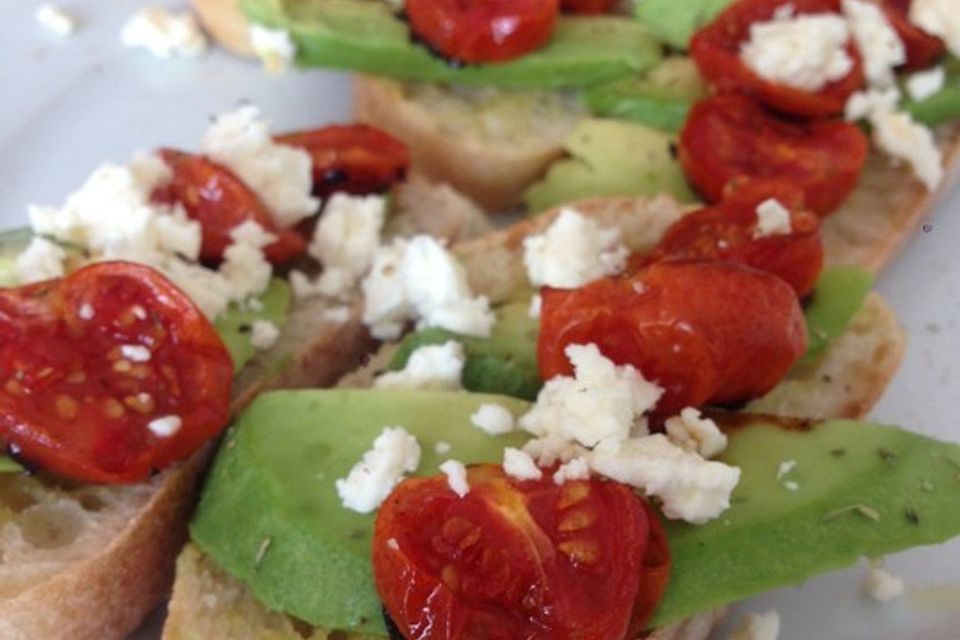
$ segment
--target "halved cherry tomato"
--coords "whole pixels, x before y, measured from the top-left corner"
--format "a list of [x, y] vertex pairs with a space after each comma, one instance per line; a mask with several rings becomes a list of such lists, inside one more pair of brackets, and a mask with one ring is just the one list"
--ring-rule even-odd
[[[380, 507], [375, 526], [372, 555], [376, 587], [391, 618], [408, 640], [557, 640], [575, 638], [582, 640], [621, 640], [641, 627], [663, 588], [663, 571], [669, 567], [669, 551], [658, 537], [656, 551], [650, 551], [651, 520], [645, 505], [627, 486], [598, 479], [555, 484], [548, 473], [539, 481], [516, 481], [495, 465], [479, 465], [468, 468], [469, 492], [461, 499], [449, 487], [446, 476], [408, 479], [399, 485]], [[654, 584], [642, 582], [648, 576]]]
[[410, 154], [405, 144], [382, 130], [363, 124], [336, 125], [278, 136], [275, 141], [282, 144], [303, 148], [311, 155], [314, 189], [316, 195], [324, 197], [336, 192], [344, 192], [356, 195], [363, 195], [382, 192], [405, 177], [410, 164]]
[[911, 70], [921, 70], [930, 67], [946, 54], [946, 46], [942, 39], [926, 32], [911, 23], [908, 18], [912, 0], [881, 0], [881, 5], [887, 18], [906, 47], [906, 63], [904, 67]]
[[669, 579], [671, 566], [671, 558], [667, 536], [659, 516], [649, 504], [643, 501], [650, 529], [647, 548], [640, 574], [640, 583], [642, 587], [634, 611], [633, 620], [627, 638], [635, 638], [645, 629], [646, 623], [655, 611], [665, 593]]
[[796, 0], [786, 3], [781, 0], [738, 0], [722, 13], [711, 23], [700, 30], [692, 38], [689, 50], [704, 77], [721, 92], [741, 92], [751, 95], [771, 108], [784, 113], [802, 117], [819, 118], [842, 114], [847, 98], [864, 85], [864, 74], [861, 56], [851, 41], [847, 51], [854, 63], [850, 72], [845, 76], [828, 84], [816, 92], [806, 91], [763, 79], [751, 70], [740, 58], [741, 45], [749, 39], [750, 24], [772, 20], [777, 9], [789, 3], [797, 14], [840, 12], [840, 0]]
[[234, 364], [216, 331], [191, 300], [158, 272], [133, 263], [109, 262], [82, 268], [64, 278], [0, 291], [0, 438], [17, 456], [45, 470], [79, 481], [118, 483], [139, 481], [191, 454], [226, 426]]
[[561, 0], [561, 8], [566, 12], [582, 14], [601, 14], [610, 11], [618, 0]]
[[708, 201], [718, 202], [731, 180], [742, 177], [773, 178], [789, 182], [803, 190], [807, 206], [822, 216], [838, 208], [855, 187], [866, 160], [869, 148], [866, 136], [856, 126], [842, 121], [800, 122], [786, 120], [767, 111], [756, 101], [742, 95], [721, 95], [701, 100], [692, 108], [679, 138], [679, 157], [687, 178]]
[[306, 250], [306, 240], [295, 230], [277, 229], [272, 220], [269, 210], [246, 184], [228, 169], [202, 156], [169, 149], [161, 149], [157, 153], [173, 171], [173, 180], [154, 195], [157, 199], [168, 202], [179, 202], [190, 217], [200, 222], [202, 238], [200, 259], [211, 262], [218, 262], [223, 259], [223, 253], [232, 243], [231, 230], [249, 220], [256, 222], [265, 230], [277, 236], [277, 240], [264, 249], [265, 256], [274, 264], [283, 264]]
[[413, 34], [441, 55], [456, 62], [471, 63], [499, 62], [514, 59], [541, 47], [549, 41], [559, 10], [559, 0], [406, 0], [405, 9]]
[[[823, 266], [823, 250], [818, 216], [802, 207], [804, 198], [802, 190], [786, 181], [748, 179], [733, 180], [728, 186], [724, 199], [716, 205], [686, 215], [671, 226], [651, 254], [630, 256], [630, 264], [633, 269], [666, 258], [705, 258], [737, 262], [778, 276], [792, 286], [799, 297], [809, 294], [815, 285]], [[790, 211], [790, 233], [755, 238], [758, 219], [757, 206], [769, 199], [774, 199]]]
[[543, 379], [571, 374], [572, 367], [564, 351], [568, 345], [594, 343], [606, 357], [619, 364], [631, 364], [666, 390], [654, 412], [657, 419], [677, 414], [683, 407], [717, 403], [735, 403], [759, 396], [771, 390], [806, 349], [806, 333], [803, 315], [794, 290], [777, 276], [734, 263], [702, 260], [669, 260], [656, 262], [632, 274], [599, 280], [580, 288], [567, 290], [543, 288], [540, 332], [538, 339], [538, 364]]

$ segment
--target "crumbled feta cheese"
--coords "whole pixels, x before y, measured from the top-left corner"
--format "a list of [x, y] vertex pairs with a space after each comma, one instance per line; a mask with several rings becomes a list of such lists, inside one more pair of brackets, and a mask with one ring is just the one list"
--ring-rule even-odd
[[374, 257], [371, 271], [361, 284], [366, 301], [363, 320], [370, 329], [373, 336], [379, 339], [396, 339], [409, 319], [416, 319], [418, 328], [440, 327], [460, 334], [483, 337], [489, 337], [495, 318], [486, 297], [473, 297], [465, 271], [452, 254], [431, 236], [419, 235], [408, 240], [399, 238], [389, 245], [380, 247]]
[[14, 268], [18, 283], [27, 284], [61, 277], [65, 274], [63, 262], [67, 257], [67, 252], [57, 244], [39, 236], [35, 236], [24, 251], [16, 257]]
[[595, 221], [585, 217], [573, 209], [564, 208], [544, 233], [527, 237], [524, 241], [524, 261], [529, 281], [535, 286], [548, 286], [562, 288], [575, 288], [602, 277], [622, 271], [629, 251], [621, 244], [620, 230], [616, 228], [603, 228]]
[[449, 487], [462, 499], [470, 490], [467, 478], [466, 469], [462, 462], [450, 459], [439, 465], [439, 469], [447, 476]]
[[77, 22], [74, 17], [61, 8], [52, 4], [42, 4], [34, 11], [34, 17], [38, 24], [48, 31], [59, 36], [66, 36], [71, 35], [77, 31]]
[[321, 313], [324, 320], [337, 324], [342, 324], [348, 321], [351, 316], [350, 308], [346, 306], [339, 306], [326, 309]]
[[398, 541], [394, 538], [389, 538], [386, 543], [387, 547], [395, 551], [399, 550], [400, 548]]
[[751, 613], [744, 616], [731, 634], [729, 640], [775, 640], [779, 637], [780, 625], [779, 615], [775, 610], [762, 613]]
[[83, 303], [79, 309], [78, 313], [78, 317], [83, 320], [88, 321], [92, 319], [95, 315], [95, 311], [93, 307], [88, 303]]
[[251, 329], [250, 342], [253, 347], [260, 350], [266, 350], [272, 348], [276, 343], [280, 335], [280, 331], [276, 324], [267, 320], [258, 319], [253, 322]]
[[145, 48], [156, 57], [164, 59], [175, 57], [193, 58], [201, 55], [206, 51], [207, 41], [193, 14], [189, 12], [175, 13], [159, 5], [141, 8], [125, 25], [121, 33], [121, 39], [126, 46], [133, 48]]
[[853, 67], [853, 62], [846, 48], [850, 36], [848, 24], [842, 17], [829, 13], [803, 14], [794, 17], [782, 16], [771, 21], [753, 23], [750, 27], [749, 39], [742, 45], [740, 56], [745, 65], [761, 78], [806, 91], [818, 91], [828, 84], [846, 76]]
[[783, 478], [790, 473], [796, 468], [797, 464], [797, 460], [785, 460], [780, 463], [778, 469], [777, 476], [778, 481]]
[[419, 347], [411, 353], [404, 368], [399, 371], [387, 372], [374, 379], [373, 387], [383, 389], [421, 389], [456, 390], [462, 389], [461, 378], [466, 357], [462, 345], [458, 342], [450, 340], [441, 345], [428, 345]]
[[162, 438], [171, 437], [179, 431], [182, 425], [182, 421], [180, 417], [173, 415], [155, 419], [149, 422], [147, 428], [157, 436]]
[[913, 0], [910, 6], [909, 19], [912, 23], [928, 33], [942, 38], [950, 52], [955, 56], [960, 56], [960, 14], [957, 10], [956, 0]]
[[523, 451], [512, 447], [508, 447], [504, 449], [503, 466], [504, 472], [508, 475], [519, 480], [537, 480], [542, 478], [542, 471], [538, 467], [530, 455]]
[[557, 435], [548, 434], [542, 437], [530, 439], [523, 447], [523, 451], [529, 455], [542, 467], [550, 467], [558, 463], [563, 464], [585, 454], [588, 449]]
[[902, 595], [904, 591], [904, 582], [901, 578], [884, 569], [877, 564], [872, 562], [863, 583], [863, 591], [866, 596], [879, 603], [887, 603]]
[[542, 296], [539, 294], [534, 294], [531, 298], [528, 310], [528, 316], [532, 319], [536, 319], [540, 318], [542, 306]]
[[930, 129], [919, 124], [907, 113], [878, 112], [871, 115], [870, 121], [873, 126], [873, 138], [876, 145], [882, 150], [895, 158], [904, 160], [911, 165], [915, 174], [928, 189], [932, 191], [939, 185], [943, 176], [943, 163], [941, 153], [937, 147]]
[[470, 416], [471, 424], [491, 435], [498, 435], [510, 432], [514, 429], [514, 418], [511, 412], [504, 406], [494, 403], [484, 403]]
[[894, 69], [906, 61], [906, 49], [895, 30], [878, 5], [862, 0], [843, 0], [842, 5], [843, 12], [847, 18], [851, 32], [864, 61], [864, 71], [868, 85], [879, 87], [892, 86], [895, 80]]
[[403, 477], [405, 473], [414, 472], [419, 466], [421, 451], [416, 439], [401, 426], [385, 428], [375, 440], [371, 449], [364, 453], [362, 458], [350, 471], [346, 478], [338, 479], [335, 485], [344, 507], [362, 513], [370, 513], [376, 509]]
[[757, 221], [753, 234], [753, 239], [759, 239], [777, 235], [789, 235], [792, 231], [790, 211], [774, 198], [769, 198], [761, 203], [756, 207]]
[[519, 420], [520, 427], [537, 436], [553, 434], [589, 447], [609, 438], [626, 439], [635, 427], [646, 429], [645, 425], [638, 425], [635, 419], [654, 407], [664, 391], [659, 386], [644, 379], [640, 372], [630, 365], [618, 366], [603, 356], [594, 344], [584, 345], [570, 345], [564, 350], [574, 367], [574, 377], [559, 376], [548, 380], [539, 394], [535, 406]]
[[882, 89], [869, 89], [853, 93], [848, 99], [845, 105], [845, 120], [854, 121], [867, 118], [875, 113], [894, 111], [902, 98], [899, 89], [895, 86]]
[[945, 69], [942, 65], [938, 65], [927, 70], [916, 72], [910, 75], [906, 82], [906, 88], [911, 98], [916, 101], [923, 101], [939, 92], [943, 87], [945, 83], [946, 75]]
[[134, 362], [146, 362], [150, 361], [152, 356], [151, 352], [147, 347], [140, 345], [120, 345], [120, 355], [127, 360]]
[[275, 75], [283, 74], [288, 70], [295, 57], [296, 47], [288, 31], [281, 29], [269, 29], [253, 22], [249, 29], [249, 41], [256, 55], [262, 62], [268, 73]]
[[443, 441], [438, 441], [434, 447], [435, 452], [440, 455], [443, 455], [450, 452], [452, 450], [452, 446], [449, 442]]
[[202, 149], [211, 159], [227, 167], [246, 183], [261, 199], [270, 211], [274, 222], [280, 228], [288, 228], [313, 215], [319, 208], [319, 201], [312, 196], [312, 162], [309, 154], [301, 149], [275, 143], [265, 122], [256, 107], [248, 105], [217, 117], [202, 139]]
[[799, 490], [799, 484], [795, 481], [789, 480], [784, 482], [784, 488], [791, 492], [795, 492]]
[[716, 424], [712, 419], [702, 417], [700, 411], [694, 407], [685, 407], [678, 416], [672, 417], [665, 421], [665, 428], [668, 439], [675, 444], [689, 451], [696, 451], [703, 457], [708, 459], [717, 455], [725, 449], [728, 441], [726, 435], [722, 433]]
[[590, 476], [590, 469], [588, 463], [582, 458], [577, 457], [570, 460], [559, 467], [552, 477], [555, 484], [560, 485], [568, 481], [581, 480], [587, 480]]

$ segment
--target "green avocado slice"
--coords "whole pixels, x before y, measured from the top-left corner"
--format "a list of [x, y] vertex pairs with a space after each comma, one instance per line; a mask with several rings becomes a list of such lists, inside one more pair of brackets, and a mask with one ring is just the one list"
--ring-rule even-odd
[[902, 108], [913, 116], [919, 123], [929, 126], [935, 126], [955, 120], [960, 116], [960, 59], [950, 55], [943, 64], [946, 72], [946, 78], [943, 88], [933, 95], [921, 101], [910, 99], [905, 101]]
[[[342, 508], [333, 483], [346, 475], [386, 425], [401, 425], [418, 438], [424, 455], [417, 473], [432, 474], [447, 455], [466, 463], [501, 460], [503, 447], [520, 445], [523, 434], [494, 438], [469, 425], [469, 416], [482, 402], [499, 402], [518, 415], [530, 405], [506, 398], [463, 393], [411, 391], [313, 390], [262, 394], [240, 418], [218, 454], [190, 529], [194, 541], [215, 563], [250, 586], [262, 603], [319, 627], [384, 634], [379, 601], [372, 583], [369, 552], [374, 517]], [[891, 427], [848, 421], [778, 423], [763, 417], [732, 414], [717, 417], [731, 435], [723, 460], [741, 467], [742, 477], [729, 510], [717, 520], [702, 526], [667, 523], [674, 568], [667, 592], [651, 624], [658, 626], [778, 586], [794, 584], [816, 574], [853, 563], [861, 556], [879, 556], [914, 546], [941, 542], [960, 533], [960, 447]], [[778, 480], [779, 464], [790, 459], [796, 461], [795, 469]], [[437, 455], [434, 448], [439, 440], [452, 444], [450, 454]], [[786, 482], [797, 482], [796, 491], [789, 490]]]
[[649, 29], [660, 40], [679, 50], [686, 50], [694, 33], [712, 20], [731, 4], [733, 0], [644, 0], [636, 4], [635, 13], [636, 18]]
[[361, 0], [240, 0], [241, 9], [251, 21], [268, 27], [288, 30], [298, 47], [298, 63], [304, 66], [329, 67], [428, 82], [445, 82], [463, 85], [535, 88], [579, 87], [640, 73], [656, 64], [661, 56], [660, 47], [644, 26], [628, 18], [609, 16], [564, 16], [558, 19], [551, 41], [543, 48], [510, 62], [456, 67], [427, 51], [425, 47], [412, 42], [407, 24], [393, 13], [386, 3]]
[[831, 341], [843, 333], [863, 304], [873, 284], [873, 276], [868, 272], [859, 266], [834, 266], [824, 270], [818, 280], [815, 288], [806, 303], [804, 313], [808, 336], [808, 349], [801, 362], [806, 362], [815, 358], [825, 350]]

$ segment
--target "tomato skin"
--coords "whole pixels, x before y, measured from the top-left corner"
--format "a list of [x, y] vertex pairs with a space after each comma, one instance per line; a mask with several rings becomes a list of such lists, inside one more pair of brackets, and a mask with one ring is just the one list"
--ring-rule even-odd
[[[723, 200], [718, 204], [690, 213], [674, 223], [651, 253], [645, 256], [631, 256], [630, 265], [634, 268], [659, 260], [671, 258], [699, 258], [732, 261], [776, 275], [792, 286], [798, 297], [803, 297], [812, 291], [822, 270], [824, 258], [818, 216], [803, 207], [804, 193], [795, 186], [784, 181], [743, 179], [729, 182]], [[791, 234], [753, 238], [758, 218], [756, 211], [758, 205], [771, 197], [790, 210]]]
[[[23, 459], [45, 470], [78, 481], [105, 483], [137, 482], [190, 455], [227, 425], [233, 370], [232, 360], [212, 325], [183, 293], [156, 271], [142, 265], [108, 261], [82, 268], [63, 278], [0, 291], [0, 438]], [[174, 415], [182, 421], [179, 429], [167, 438], [156, 435], [146, 426], [154, 419]], [[123, 344], [150, 349], [149, 361], [130, 360], [119, 352]], [[93, 317], [83, 318], [86, 305]]]
[[550, 39], [559, 11], [559, 0], [406, 0], [405, 9], [413, 34], [443, 56], [456, 62], [469, 63], [501, 62], [514, 59], [544, 46]]
[[683, 407], [741, 402], [764, 394], [774, 387], [806, 349], [806, 332], [803, 315], [793, 289], [779, 277], [730, 262], [676, 259], [656, 262], [628, 275], [602, 279], [575, 290], [542, 289], [541, 325], [538, 340], [538, 361], [542, 379], [572, 374], [572, 367], [564, 351], [568, 345], [595, 343], [605, 356], [618, 364], [631, 364], [666, 390], [653, 413], [656, 420], [677, 414]]
[[363, 124], [333, 125], [322, 128], [290, 133], [276, 137], [278, 143], [302, 148], [311, 154], [314, 189], [315, 194], [322, 197], [338, 192], [360, 195], [383, 192], [405, 177], [410, 165], [410, 152], [405, 144], [382, 130]]
[[926, 32], [911, 23], [908, 18], [911, 0], [881, 0], [881, 7], [894, 29], [905, 46], [907, 59], [904, 68], [911, 70], [921, 70], [932, 66], [946, 54], [946, 46], [942, 39]]
[[561, 0], [561, 7], [563, 11], [571, 13], [591, 15], [602, 14], [611, 10], [618, 0]]
[[305, 238], [293, 230], [276, 228], [268, 209], [245, 183], [228, 169], [202, 156], [169, 149], [161, 149], [157, 153], [173, 171], [173, 180], [154, 197], [166, 202], [179, 202], [190, 217], [200, 222], [202, 239], [200, 256], [202, 260], [215, 263], [222, 260], [224, 252], [233, 242], [230, 234], [234, 228], [249, 220], [256, 222], [266, 231], [277, 236], [277, 240], [263, 249], [265, 255], [272, 264], [282, 264], [303, 253], [307, 244]]
[[669, 568], [669, 551], [664, 545], [648, 554], [651, 521], [648, 507], [626, 486], [598, 479], [556, 485], [548, 472], [538, 481], [519, 481], [507, 476], [498, 465], [478, 465], [468, 468], [469, 493], [461, 499], [450, 489], [445, 476], [409, 479], [400, 484], [380, 507], [374, 529], [373, 563], [376, 586], [393, 621], [409, 640], [501, 640], [621, 639], [647, 621], [635, 613], [662, 593], [659, 577], [650, 594], [641, 580], [648, 567]]
[[[822, 118], [842, 114], [847, 100], [853, 93], [863, 87], [865, 80], [862, 58], [852, 42], [847, 49], [854, 63], [850, 72], [845, 76], [828, 84], [814, 93], [767, 80], [754, 73], [740, 58], [741, 45], [749, 39], [750, 24], [773, 19], [776, 10], [786, 3], [781, 0], [737, 0], [711, 23], [700, 30], [692, 37], [689, 52], [706, 80], [722, 93], [741, 92], [752, 96], [770, 108], [786, 114], [810, 118]], [[790, 3], [798, 14], [831, 12], [840, 14], [840, 0], [798, 0]]]
[[840, 121], [798, 122], [783, 119], [767, 111], [756, 101], [742, 95], [719, 95], [699, 101], [691, 110], [678, 141], [679, 158], [687, 178], [709, 202], [722, 200], [724, 190], [732, 180], [744, 177], [767, 179], [772, 178], [792, 183], [803, 190], [807, 206], [823, 217], [840, 206], [857, 184], [869, 151], [868, 139], [855, 125]]

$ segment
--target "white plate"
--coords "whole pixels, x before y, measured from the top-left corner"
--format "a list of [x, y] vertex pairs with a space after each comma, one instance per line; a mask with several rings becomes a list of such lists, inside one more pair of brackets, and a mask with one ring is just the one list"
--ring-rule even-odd
[[[158, 61], [145, 52], [125, 49], [117, 37], [123, 23], [142, 3], [128, 0], [108, 2], [66, 0], [62, 3], [84, 21], [78, 34], [65, 40], [44, 32], [32, 20], [33, 3], [5, 0], [0, 3], [0, 84], [3, 100], [0, 116], [0, 229], [25, 224], [28, 202], [59, 204], [102, 161], [124, 162], [132, 151], [164, 145], [195, 149], [211, 115], [247, 100], [259, 105], [280, 131], [349, 118], [349, 83], [343, 75], [315, 72], [268, 78], [257, 66], [214, 51], [196, 61]], [[905, 364], [874, 414], [875, 420], [904, 425], [923, 433], [960, 441], [960, 261], [957, 250], [960, 233], [960, 192], [940, 205], [926, 232], [918, 232], [896, 264], [882, 278], [877, 286], [897, 310], [911, 337]], [[778, 590], [736, 608], [734, 618], [743, 610], [777, 609], [783, 618], [781, 640], [839, 639], [862, 640], [954, 640], [960, 636], [960, 541], [946, 545], [921, 549], [891, 557], [887, 564], [907, 580], [908, 594], [888, 607], [865, 602], [859, 593], [864, 566], [812, 580], [801, 586]], [[152, 630], [137, 635], [138, 640], [156, 637], [159, 624], [155, 619]]]

